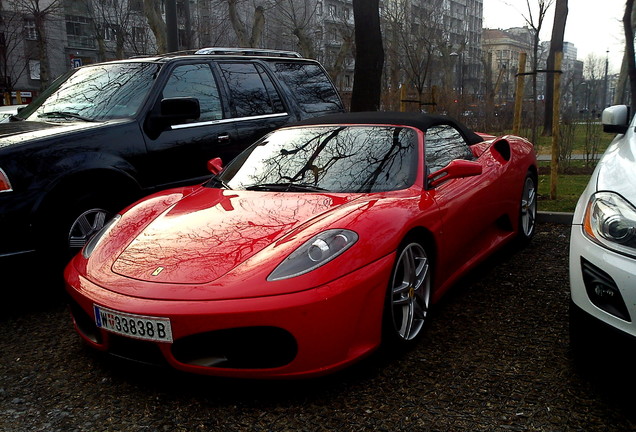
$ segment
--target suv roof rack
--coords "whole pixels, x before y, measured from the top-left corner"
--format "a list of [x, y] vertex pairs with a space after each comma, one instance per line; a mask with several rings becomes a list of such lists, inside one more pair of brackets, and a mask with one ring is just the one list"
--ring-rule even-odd
[[235, 55], [258, 56], [288, 57], [301, 58], [303, 57], [297, 52], [292, 51], [276, 50], [252, 48], [231, 48], [209, 47], [197, 50], [194, 54], [213, 55]]

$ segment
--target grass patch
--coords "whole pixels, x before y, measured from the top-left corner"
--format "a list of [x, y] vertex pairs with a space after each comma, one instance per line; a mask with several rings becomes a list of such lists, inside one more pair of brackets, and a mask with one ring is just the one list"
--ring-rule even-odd
[[[562, 162], [557, 182], [557, 199], [550, 200], [550, 162], [539, 161], [538, 210], [549, 212], [573, 212], [580, 196], [587, 185], [596, 162], [587, 163], [582, 160], [572, 160], [565, 164]], [[596, 158], [601, 156], [615, 135], [602, 133], [600, 123], [589, 124], [581, 122], [572, 125], [571, 131], [572, 154], [586, 154], [586, 143], [593, 139], [597, 140]], [[538, 154], [545, 155], [551, 154], [552, 137], [542, 136], [540, 131], [537, 135], [537, 140], [534, 144]], [[522, 129], [518, 135], [528, 138], [532, 135], [530, 129]], [[501, 135], [500, 132], [493, 135]]]
[[550, 200], [550, 173], [539, 175], [538, 195], [538, 210], [550, 212], [573, 212], [579, 197], [587, 185], [590, 179], [590, 174], [559, 174], [557, 182], [557, 200]]

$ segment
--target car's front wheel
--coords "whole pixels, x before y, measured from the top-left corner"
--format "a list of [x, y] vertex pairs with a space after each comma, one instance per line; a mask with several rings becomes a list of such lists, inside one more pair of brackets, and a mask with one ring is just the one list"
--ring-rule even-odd
[[520, 205], [519, 219], [518, 238], [523, 242], [529, 242], [535, 233], [537, 212], [537, 184], [536, 177], [530, 172], [528, 172], [524, 180]]
[[71, 253], [78, 252], [94, 234], [100, 230], [113, 215], [113, 211], [104, 208], [94, 207], [85, 210], [74, 219], [71, 223], [68, 234], [68, 248]]
[[116, 199], [112, 194], [102, 193], [98, 191], [80, 191], [76, 190], [54, 195], [49, 201], [39, 225], [42, 245], [41, 250], [48, 261], [54, 266], [65, 265], [74, 255], [78, 253], [90, 238], [103, 227], [110, 218], [128, 202], [124, 199]]
[[420, 243], [413, 241], [406, 241], [399, 249], [390, 280], [387, 294], [384, 323], [386, 336], [390, 342], [406, 344], [414, 340], [421, 334], [428, 315], [431, 291], [431, 269], [429, 257], [425, 249]]

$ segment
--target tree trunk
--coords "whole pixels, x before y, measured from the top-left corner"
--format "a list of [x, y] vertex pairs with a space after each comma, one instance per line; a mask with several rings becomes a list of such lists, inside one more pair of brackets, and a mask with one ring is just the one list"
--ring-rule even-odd
[[553, 119], [554, 82], [554, 73], [560, 72], [548, 72], [555, 69], [555, 58], [557, 52], [563, 52], [563, 47], [564, 35], [568, 11], [568, 0], [556, 0], [554, 21], [552, 31], [549, 56], [548, 56], [546, 69], [548, 70], [546, 77], [545, 98], [544, 127], [543, 135], [552, 135]]
[[249, 42], [245, 26], [238, 13], [237, 8], [237, 0], [227, 0], [228, 6], [229, 16], [230, 22], [236, 34], [240, 47], [249, 47]]
[[305, 28], [295, 27], [293, 30], [293, 34], [297, 37], [299, 50], [303, 57], [310, 58], [316, 58], [313, 41], [311, 37], [307, 33]]
[[[614, 99], [612, 102], [615, 105], [624, 104], [628, 103], [625, 98], [630, 98], [627, 93], [628, 87], [628, 67], [629, 69], [627, 48], [624, 53], [623, 59], [621, 64], [621, 68], [618, 81], [616, 87]], [[636, 27], [636, 11], [632, 6], [631, 17], [631, 22], [632, 32]]]
[[380, 108], [381, 81], [384, 59], [384, 52], [382, 44], [382, 37], [380, 28], [379, 5], [379, 0], [353, 0], [353, 8], [355, 24], [355, 37], [356, 49], [354, 79], [351, 106], [351, 111], [376, 111]]
[[160, 6], [160, 2], [152, 0], [143, 0], [144, 12], [148, 22], [148, 24], [155, 37], [157, 45], [157, 53], [164, 53], [168, 51], [167, 47], [166, 26], [161, 15]]
[[40, 88], [43, 92], [49, 85], [50, 76], [48, 60], [48, 55], [46, 43], [46, 31], [45, 27], [46, 21], [46, 15], [35, 14], [35, 24], [37, 36], [37, 43], [40, 66]]
[[256, 48], [260, 45], [262, 38], [263, 31], [265, 24], [265, 18], [264, 11], [263, 7], [259, 5], [255, 8], [254, 19], [249, 44], [250, 48]]

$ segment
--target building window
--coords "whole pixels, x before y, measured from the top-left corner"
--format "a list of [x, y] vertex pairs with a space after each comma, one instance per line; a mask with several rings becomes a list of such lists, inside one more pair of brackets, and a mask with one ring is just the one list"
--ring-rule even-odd
[[36, 80], [40, 80], [40, 61], [38, 60], [29, 60], [28, 65], [29, 71], [29, 75], [30, 79]]
[[116, 26], [104, 23], [102, 29], [103, 27], [103, 37], [105, 41], [115, 41], [117, 37], [117, 30]]
[[328, 7], [328, 13], [331, 18], [336, 18], [337, 16], [337, 10], [336, 5], [332, 4], [329, 4]]
[[94, 48], [95, 44], [95, 39], [92, 30], [92, 20], [86, 17], [70, 15], [66, 15], [66, 30], [69, 47], [80, 48]]
[[25, 38], [28, 40], [37, 40], [37, 33], [36, 28], [35, 21], [31, 19], [27, 19], [26, 18], [24, 27], [25, 31]]
[[[128, 0], [129, 10], [137, 12], [142, 12], [143, 10], [143, 0]], [[163, 7], [163, 3], [162, 1], [162, 5]]]
[[136, 43], [144, 43], [146, 40], [146, 32], [145, 28], [141, 27], [133, 27], [132, 32], [132, 41]]
[[329, 32], [329, 40], [333, 42], [335, 42], [339, 40], [339, 36], [338, 31], [336, 28], [331, 28]]

